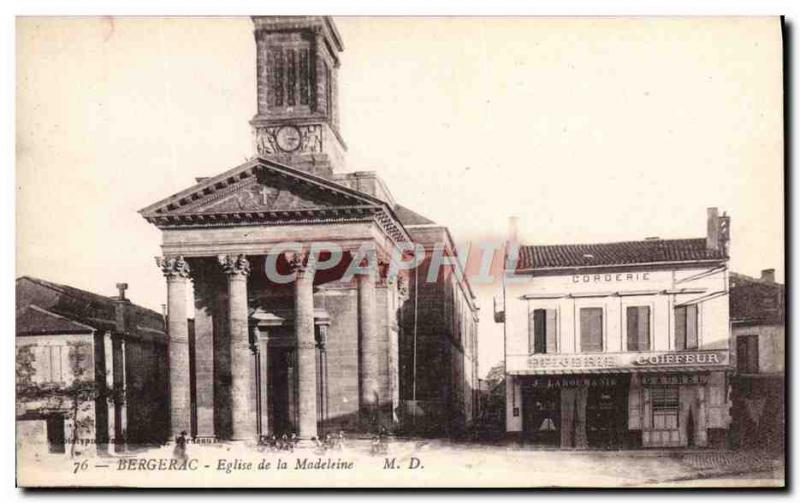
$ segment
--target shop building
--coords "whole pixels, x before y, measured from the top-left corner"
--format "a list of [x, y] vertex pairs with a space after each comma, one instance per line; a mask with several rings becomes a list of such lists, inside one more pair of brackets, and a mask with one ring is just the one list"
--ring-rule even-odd
[[729, 374], [732, 367], [729, 354], [728, 253], [729, 219], [712, 208], [708, 210], [708, 236], [695, 239], [661, 239], [595, 244], [512, 246], [504, 282], [504, 300], [495, 318], [505, 323], [506, 432], [527, 442], [572, 448], [701, 447], [724, 445], [730, 423]]

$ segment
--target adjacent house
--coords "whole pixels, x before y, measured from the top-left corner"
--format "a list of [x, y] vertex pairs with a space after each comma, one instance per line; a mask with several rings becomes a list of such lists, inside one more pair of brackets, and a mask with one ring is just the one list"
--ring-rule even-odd
[[119, 295], [110, 297], [24, 275], [16, 280], [16, 409], [18, 446], [32, 454], [43, 452], [60, 453], [91, 449], [119, 451], [129, 446], [163, 443], [168, 439], [168, 385], [167, 342], [162, 314], [133, 304], [125, 296], [126, 284], [118, 284]]
[[731, 273], [730, 284], [731, 348], [737, 371], [732, 379], [732, 401], [733, 405], [732, 444], [738, 447], [764, 447], [782, 449], [784, 445], [785, 413], [785, 286], [775, 282], [775, 269], [764, 269], [758, 279], [741, 274]]

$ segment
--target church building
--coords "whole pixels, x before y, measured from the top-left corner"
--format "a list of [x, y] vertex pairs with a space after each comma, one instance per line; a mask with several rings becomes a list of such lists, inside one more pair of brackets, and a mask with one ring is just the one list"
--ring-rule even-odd
[[[253, 441], [260, 436], [296, 433], [302, 440], [340, 431], [366, 433], [380, 430], [455, 434], [468, 427], [477, 413], [477, 306], [470, 286], [456, 264], [437, 269], [429, 282], [428, 271], [456, 253], [448, 230], [396, 202], [383, 181], [373, 172], [345, 171], [346, 145], [340, 133], [337, 76], [343, 44], [334, 22], [328, 17], [254, 17], [253, 21], [257, 56], [257, 111], [251, 122], [255, 155], [249, 160], [139, 211], [144, 218], [162, 231], [162, 256], [156, 260], [167, 282], [171, 438], [185, 430], [197, 439]], [[194, 337], [189, 336], [186, 299], [189, 288], [194, 290]], [[420, 268], [396, 267], [398, 258], [421, 263]]]

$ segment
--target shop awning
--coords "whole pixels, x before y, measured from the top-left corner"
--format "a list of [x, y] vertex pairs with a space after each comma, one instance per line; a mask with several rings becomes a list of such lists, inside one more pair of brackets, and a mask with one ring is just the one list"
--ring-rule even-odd
[[624, 367], [622, 368], [600, 368], [586, 369], [582, 368], [568, 369], [553, 368], [530, 370], [508, 370], [506, 374], [513, 375], [575, 375], [598, 374], [607, 374], [634, 373], [638, 374], [649, 373], [690, 373], [716, 371], [730, 371], [735, 370], [730, 366], [691, 366], [647, 368]]

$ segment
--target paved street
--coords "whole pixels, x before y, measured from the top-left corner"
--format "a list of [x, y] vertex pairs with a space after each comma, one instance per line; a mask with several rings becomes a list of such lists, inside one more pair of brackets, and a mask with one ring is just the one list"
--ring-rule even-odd
[[[503, 445], [459, 445], [438, 441], [418, 442], [410, 452], [436, 451], [439, 455], [468, 460], [465, 465], [477, 468], [492, 466], [507, 466], [512, 470], [523, 470], [531, 473], [531, 486], [569, 485], [584, 486], [590, 485], [634, 487], [639, 486], [702, 486], [709, 487], [733, 485], [756, 486], [782, 486], [784, 479], [784, 463], [781, 457], [757, 451], [701, 450], [639, 450], [617, 451], [585, 451], [550, 449], [515, 444]], [[396, 450], [409, 449], [408, 442], [399, 442], [392, 448]]]
[[[47, 455], [27, 460], [26, 465], [37, 473], [48, 473], [47, 483], [58, 485], [70, 483], [173, 487], [202, 485], [212, 487], [605, 487], [781, 487], [784, 482], [784, 464], [780, 458], [758, 451], [691, 450], [575, 451], [535, 448], [514, 443], [503, 445], [463, 444], [440, 440], [392, 440], [384, 452], [372, 453], [373, 445], [368, 439], [349, 439], [343, 449], [320, 452], [310, 446], [289, 451], [261, 450], [241, 444], [188, 445], [186, 453], [195, 468], [183, 471], [165, 467], [173, 458], [173, 447], [130, 450], [115, 456], [93, 457], [93, 448], [83, 449], [87, 456], [72, 460], [64, 456]], [[75, 461], [87, 460], [86, 468], [79, 468]]]

